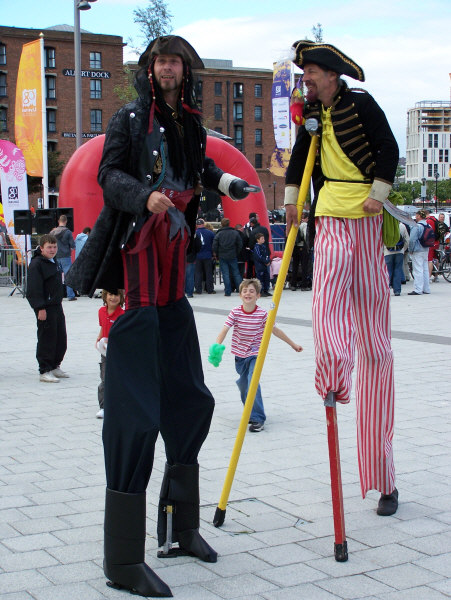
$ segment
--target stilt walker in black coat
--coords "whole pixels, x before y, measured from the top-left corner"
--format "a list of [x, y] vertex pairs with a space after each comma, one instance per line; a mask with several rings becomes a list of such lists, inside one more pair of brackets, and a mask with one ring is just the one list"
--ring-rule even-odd
[[[105, 520], [105, 550], [104, 571], [112, 586], [128, 589], [144, 596], [171, 597], [170, 588], [145, 564], [144, 551], [145, 541], [146, 491], [153, 465], [155, 442], [160, 431], [164, 441], [167, 460], [160, 496], [158, 523], [159, 556], [167, 556], [174, 552], [192, 554], [207, 562], [216, 562], [217, 554], [199, 534], [199, 478], [198, 453], [208, 433], [215, 402], [204, 382], [199, 346], [192, 309], [184, 293], [186, 252], [194, 235], [200, 185], [237, 199], [245, 198], [247, 183], [220, 170], [205, 154], [206, 135], [193, 97], [192, 68], [203, 68], [203, 63], [189, 43], [177, 36], [165, 36], [153, 40], [140, 58], [135, 84], [139, 98], [119, 110], [109, 123], [99, 173], [99, 182], [103, 189], [105, 205], [89, 238], [68, 276], [69, 283], [83, 293], [93, 294], [96, 288], [112, 289], [126, 288], [126, 313], [114, 323], [109, 336], [105, 381], [105, 410], [103, 436], [107, 482]], [[179, 548], [171, 548], [174, 541]]]

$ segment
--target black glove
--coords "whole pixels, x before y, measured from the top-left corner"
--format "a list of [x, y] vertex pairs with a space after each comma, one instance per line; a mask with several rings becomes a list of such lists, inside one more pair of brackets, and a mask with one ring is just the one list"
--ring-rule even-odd
[[249, 184], [244, 180], [236, 178], [236, 179], [232, 180], [229, 186], [229, 193], [230, 197], [234, 200], [240, 200], [245, 198], [249, 195], [249, 190], [244, 189], [249, 187]]

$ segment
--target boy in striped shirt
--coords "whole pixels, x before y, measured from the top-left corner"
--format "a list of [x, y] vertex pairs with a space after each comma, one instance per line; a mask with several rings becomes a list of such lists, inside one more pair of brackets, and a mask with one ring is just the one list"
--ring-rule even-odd
[[[216, 344], [222, 344], [229, 330], [233, 327], [231, 351], [235, 356], [235, 365], [239, 378], [236, 382], [240, 391], [242, 403], [245, 403], [268, 314], [266, 310], [257, 305], [261, 290], [261, 282], [257, 279], [245, 279], [240, 284], [239, 291], [242, 304], [231, 311], [228, 316], [223, 327], [216, 340]], [[266, 417], [263, 404], [260, 385], [257, 390], [251, 415], [249, 431], [254, 432], [259, 432], [263, 430]], [[301, 352], [303, 347], [293, 342], [279, 327], [274, 326], [272, 332], [275, 336], [289, 344], [297, 352]]]

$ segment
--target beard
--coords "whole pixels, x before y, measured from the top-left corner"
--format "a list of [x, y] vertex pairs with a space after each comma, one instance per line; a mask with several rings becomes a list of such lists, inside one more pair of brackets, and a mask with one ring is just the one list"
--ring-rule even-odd
[[317, 89], [315, 88], [313, 89], [308, 89], [305, 97], [309, 103], [315, 102], [318, 99], [317, 94]]

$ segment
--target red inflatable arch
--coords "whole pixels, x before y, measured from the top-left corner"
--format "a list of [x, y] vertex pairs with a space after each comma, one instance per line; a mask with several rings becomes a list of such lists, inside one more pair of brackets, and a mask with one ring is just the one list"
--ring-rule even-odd
[[[101, 135], [90, 140], [77, 149], [68, 162], [63, 173], [60, 186], [59, 205], [65, 207], [73, 207], [74, 213], [74, 234], [76, 235], [88, 226], [92, 228], [103, 206], [103, 193], [97, 181], [97, 174], [103, 148], [105, 135]], [[261, 186], [257, 173], [253, 167], [240, 151], [223, 140], [208, 135], [206, 153], [221, 169], [245, 180], [250, 184]], [[260, 223], [270, 230], [265, 197], [263, 192], [250, 194], [245, 200], [235, 201], [226, 196], [221, 198], [225, 217], [229, 218], [233, 227], [236, 223], [247, 224], [249, 212], [258, 212]]]

